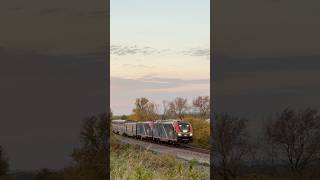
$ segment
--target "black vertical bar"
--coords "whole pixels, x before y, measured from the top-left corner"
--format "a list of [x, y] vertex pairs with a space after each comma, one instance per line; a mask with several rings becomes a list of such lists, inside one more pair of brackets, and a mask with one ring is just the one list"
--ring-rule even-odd
[[107, 151], [105, 154], [106, 164], [106, 179], [110, 179], [110, 137], [110, 128], [111, 120], [110, 122], [111, 117], [110, 98], [110, 0], [107, 0], [107, 23], [106, 21], [107, 30], [106, 35], [107, 33], [107, 40], [106, 45], [107, 43], [107, 50], [106, 48], [107, 54], [106, 53], [107, 68], [107, 76], [106, 80], [107, 86], [106, 92], [107, 94], [106, 98], [107, 97], [106, 101], [107, 101], [107, 123], [107, 137], [106, 142], [107, 140], [106, 146], [107, 144], [106, 151]]
[[213, 140], [214, 132], [213, 132], [215, 121], [214, 111], [215, 107], [214, 100], [214, 84], [213, 79], [214, 71], [213, 73], [214, 60], [213, 51], [214, 53], [213, 40], [214, 35], [213, 28], [214, 30], [213, 23], [213, 3], [214, 2], [210, 1], [210, 138], [210, 145], [211, 149], [210, 150], [210, 179], [213, 179], [213, 170], [214, 172], [213, 165]]

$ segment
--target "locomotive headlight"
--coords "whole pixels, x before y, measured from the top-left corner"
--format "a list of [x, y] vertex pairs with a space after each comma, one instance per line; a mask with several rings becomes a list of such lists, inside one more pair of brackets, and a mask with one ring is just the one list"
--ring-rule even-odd
[[179, 132], [178, 135], [179, 136], [183, 135]]

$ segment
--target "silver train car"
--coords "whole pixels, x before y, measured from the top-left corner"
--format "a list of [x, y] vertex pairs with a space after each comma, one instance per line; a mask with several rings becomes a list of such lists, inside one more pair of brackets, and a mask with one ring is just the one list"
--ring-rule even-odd
[[131, 137], [137, 137], [137, 124], [133, 122], [126, 122], [125, 125], [125, 133], [124, 135]]
[[140, 139], [144, 139], [151, 140], [153, 139], [153, 135], [154, 123], [153, 121], [148, 121], [144, 122], [139, 122], [135, 123], [137, 124], [137, 138]]
[[191, 124], [189, 122], [178, 120], [163, 120], [140, 122], [132, 122], [124, 120], [112, 120], [112, 131], [117, 134], [135, 138], [149, 140], [157, 142], [166, 142], [175, 144], [178, 143], [187, 143], [192, 142], [193, 132]]
[[125, 135], [125, 126], [126, 120], [112, 120], [112, 132], [117, 134], [124, 135]]

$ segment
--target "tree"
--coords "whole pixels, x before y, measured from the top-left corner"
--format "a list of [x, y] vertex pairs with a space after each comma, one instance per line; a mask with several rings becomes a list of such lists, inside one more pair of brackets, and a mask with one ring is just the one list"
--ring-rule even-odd
[[201, 119], [205, 119], [208, 115], [210, 111], [210, 97], [208, 96], [199, 96], [194, 100], [193, 101], [193, 105], [198, 111], [200, 115], [200, 117]]
[[149, 121], [156, 120], [158, 117], [158, 115], [157, 111], [158, 109], [157, 105], [148, 100], [147, 98], [143, 97], [141, 98], [137, 98], [135, 102], [135, 109], [133, 109], [133, 114], [131, 117], [132, 120], [143, 121]]
[[169, 108], [169, 102], [165, 100], [162, 101], [162, 106], [163, 110], [162, 108], [163, 112], [161, 118], [163, 120], [167, 119], [169, 116], [169, 112], [168, 114]]
[[107, 148], [108, 146], [107, 136], [108, 130], [108, 123], [111, 113], [109, 115], [105, 114], [102, 114], [98, 116], [94, 116], [84, 119], [81, 130], [80, 135], [82, 146], [79, 148], [75, 148], [71, 156], [74, 162], [74, 165], [65, 169], [64, 175], [65, 179], [106, 179], [110, 177], [108, 177], [106, 168], [108, 165], [106, 159], [108, 152]]
[[121, 120], [128, 120], [128, 116], [126, 115], [122, 115], [121, 118]]
[[141, 97], [143, 98], [137, 98], [135, 102], [135, 109], [133, 109], [133, 113], [135, 118], [137, 119], [135, 120], [145, 120], [146, 118], [146, 111], [149, 101], [147, 98]]
[[253, 147], [246, 139], [246, 135], [244, 131], [246, 127], [247, 120], [242, 118], [233, 117], [227, 114], [222, 114], [215, 117], [215, 121], [214, 125], [212, 139], [213, 157], [213, 161], [211, 164], [219, 176], [226, 180], [235, 178], [239, 175], [240, 169], [244, 163], [245, 159], [249, 154], [253, 153]]
[[175, 100], [169, 103], [169, 111], [170, 115], [171, 115], [176, 118], [178, 118], [182, 120], [184, 117], [188, 109], [187, 99], [179, 97], [178, 96]]
[[5, 156], [3, 148], [0, 145], [0, 177], [5, 176], [7, 175], [9, 168], [8, 160]]
[[272, 119], [270, 123], [266, 125], [265, 132], [265, 136], [268, 142], [273, 145], [275, 149], [279, 156], [277, 157], [287, 157], [284, 159], [286, 163], [293, 176], [299, 178], [304, 170], [311, 164], [319, 160], [320, 156], [320, 117], [318, 111], [316, 110], [309, 109], [298, 111], [286, 109], [284, 111], [277, 115]]

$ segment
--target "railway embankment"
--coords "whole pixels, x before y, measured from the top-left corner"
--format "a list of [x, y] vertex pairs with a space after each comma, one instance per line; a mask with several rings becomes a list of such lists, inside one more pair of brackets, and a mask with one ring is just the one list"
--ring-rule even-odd
[[200, 163], [209, 165], [210, 163], [210, 155], [209, 151], [205, 152], [201, 149], [197, 148], [193, 148], [189, 146], [188, 147], [180, 146], [182, 147], [177, 147], [172, 145], [162, 144], [158, 144], [146, 141], [137, 140], [132, 138], [124, 137], [116, 135], [115, 138], [121, 142], [124, 143], [141, 146], [144, 149], [158, 153], [165, 154], [171, 154], [177, 157], [178, 158], [183, 159], [188, 161], [195, 160], [199, 162]]
[[[112, 179], [184, 179], [210, 179], [209, 165], [203, 165], [202, 163], [195, 159], [183, 157], [183, 159], [178, 158], [171, 147], [167, 147], [163, 145], [155, 144], [148, 142], [140, 141], [133, 139], [115, 135], [113, 135], [111, 143], [110, 164]], [[194, 151], [193, 154], [197, 154]]]

